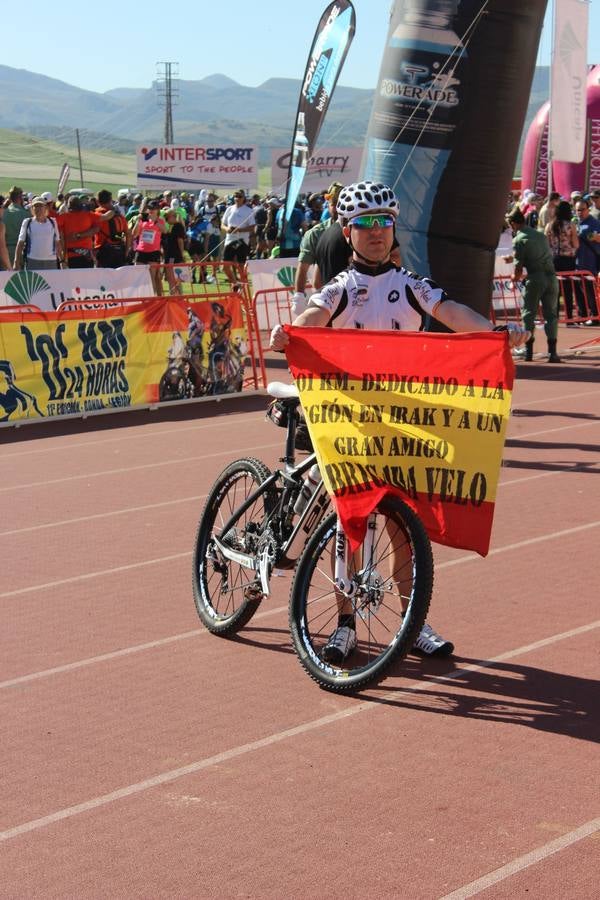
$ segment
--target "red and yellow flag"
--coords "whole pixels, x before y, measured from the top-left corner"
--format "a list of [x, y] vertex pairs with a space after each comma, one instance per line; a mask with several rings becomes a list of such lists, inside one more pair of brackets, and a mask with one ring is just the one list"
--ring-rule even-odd
[[353, 550], [363, 541], [367, 517], [385, 495], [396, 495], [416, 510], [433, 541], [487, 555], [514, 376], [514, 366], [505, 334], [492, 333], [440, 334], [284, 327], [291, 340], [285, 352], [297, 387], [321, 471]]

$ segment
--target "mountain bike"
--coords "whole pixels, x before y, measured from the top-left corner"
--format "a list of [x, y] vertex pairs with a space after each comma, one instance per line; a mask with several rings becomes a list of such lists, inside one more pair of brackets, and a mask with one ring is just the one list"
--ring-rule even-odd
[[[278, 422], [286, 431], [283, 466], [272, 472], [261, 460], [249, 456], [230, 463], [217, 478], [207, 498], [198, 526], [193, 558], [193, 590], [197, 613], [207, 629], [215, 635], [232, 636], [248, 623], [260, 604], [270, 595], [270, 580], [274, 570], [295, 570], [289, 599], [289, 623], [293, 646], [302, 666], [321, 687], [337, 692], [355, 691], [381, 678], [392, 662], [407, 655], [426, 620], [433, 584], [433, 559], [429, 538], [418, 516], [398, 498], [385, 498], [369, 518], [364, 544], [352, 555], [317, 468], [314, 452], [297, 464], [295, 450], [299, 400], [296, 386], [272, 382], [267, 390], [275, 400]], [[355, 651], [339, 666], [323, 659], [323, 650], [336, 627], [341, 607], [355, 616], [357, 641]], [[311, 490], [308, 476], [312, 474], [314, 483]]]

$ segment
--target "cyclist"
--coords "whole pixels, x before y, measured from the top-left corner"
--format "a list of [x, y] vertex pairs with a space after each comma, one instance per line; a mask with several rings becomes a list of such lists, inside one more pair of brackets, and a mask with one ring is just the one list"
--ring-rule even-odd
[[[415, 331], [424, 330], [427, 317], [432, 316], [455, 332], [493, 331], [493, 324], [471, 308], [450, 299], [434, 281], [414, 275], [390, 260], [394, 237], [394, 227], [399, 208], [397, 198], [389, 187], [381, 183], [363, 181], [346, 186], [340, 193], [337, 203], [338, 218], [352, 253], [351, 265], [310, 298], [307, 308], [293, 322], [294, 326], [301, 326]], [[356, 645], [356, 632], [354, 615], [350, 604], [338, 599], [338, 623], [322, 654], [325, 660], [338, 665], [351, 654]], [[449, 656], [455, 647], [426, 623], [417, 638], [414, 648], [429, 656]], [[515, 323], [508, 323], [509, 345], [517, 348], [525, 343], [530, 333]], [[275, 325], [271, 337], [271, 350], [283, 351], [289, 340], [281, 325]], [[388, 302], [393, 291], [396, 298], [393, 303]]]

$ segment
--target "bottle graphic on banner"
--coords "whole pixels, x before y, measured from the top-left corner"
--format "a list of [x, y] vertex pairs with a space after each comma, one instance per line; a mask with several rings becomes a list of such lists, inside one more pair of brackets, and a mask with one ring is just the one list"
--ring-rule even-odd
[[309, 144], [305, 131], [305, 115], [304, 111], [299, 111], [297, 118], [296, 127], [293, 145], [292, 162], [290, 172], [290, 182], [287, 188], [287, 198], [285, 214], [286, 221], [289, 221], [293, 209], [301, 187], [307, 168], [309, 156], [308, 148]]
[[452, 28], [460, 0], [430, 0], [425, 10], [423, 0], [405, 0], [391, 26], [377, 89], [366, 148], [364, 178], [380, 180], [394, 187], [400, 207], [396, 230], [404, 266], [425, 276], [431, 275], [428, 249], [428, 233], [433, 205], [440, 179], [447, 164], [459, 118], [465, 50]]

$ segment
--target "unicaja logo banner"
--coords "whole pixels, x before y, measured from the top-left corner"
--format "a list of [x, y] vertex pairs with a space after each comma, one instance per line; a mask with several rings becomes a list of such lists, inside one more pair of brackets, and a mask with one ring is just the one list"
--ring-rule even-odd
[[38, 271], [0, 272], [0, 306], [13, 305], [32, 305], [43, 311], [55, 310], [65, 301], [90, 304], [89, 308], [96, 308], [97, 304], [152, 296], [152, 290], [148, 273], [141, 267], [126, 266], [120, 269], [61, 270], [57, 269]]
[[5, 293], [16, 303], [20, 305], [36, 305], [35, 299], [37, 295], [51, 290], [50, 286], [46, 280], [38, 273], [33, 271], [22, 271], [11, 275], [4, 288]]

